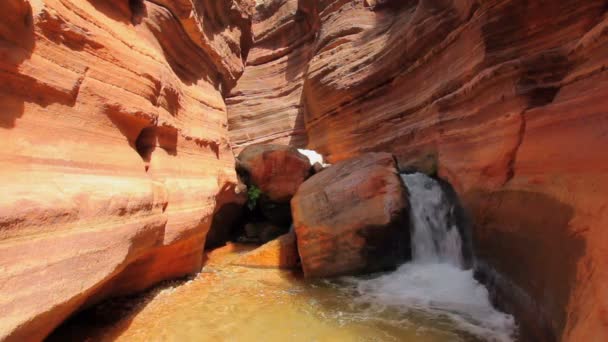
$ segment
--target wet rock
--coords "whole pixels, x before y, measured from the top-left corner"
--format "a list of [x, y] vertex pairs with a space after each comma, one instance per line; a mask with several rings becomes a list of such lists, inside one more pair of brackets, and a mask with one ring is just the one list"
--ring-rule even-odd
[[243, 240], [242, 238], [242, 242], [258, 243], [265, 243], [274, 239], [281, 235], [286, 233], [290, 229], [287, 227], [282, 227], [274, 224], [270, 222], [253, 222], [251, 223], [247, 223], [244, 228], [245, 230], [245, 235]]
[[392, 269], [410, 256], [409, 243], [409, 204], [406, 190], [399, 177], [392, 154], [382, 153], [370, 153], [337, 164], [314, 176], [303, 183], [291, 202], [298, 248], [305, 277], [325, 277], [356, 274]]
[[283, 203], [277, 202], [271, 200], [265, 196], [262, 196], [258, 202], [259, 210], [264, 218], [273, 224], [283, 227], [290, 227], [292, 220], [290, 203], [288, 202]]
[[249, 186], [254, 185], [260, 189], [264, 195], [272, 201], [279, 203], [287, 203], [294, 195], [298, 188], [311, 174], [311, 166], [307, 157], [298, 152], [298, 150], [292, 147], [280, 145], [251, 145], [241, 151], [238, 157], [237, 167], [237, 171], [243, 181]]
[[273, 268], [292, 269], [299, 267], [299, 256], [297, 251], [296, 238], [296, 234], [292, 231], [275, 239], [256, 249], [241, 256], [231, 263], [240, 266]]

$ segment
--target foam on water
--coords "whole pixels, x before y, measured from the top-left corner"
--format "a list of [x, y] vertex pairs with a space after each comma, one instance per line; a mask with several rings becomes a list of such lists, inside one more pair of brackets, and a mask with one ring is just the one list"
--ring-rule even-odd
[[431, 315], [447, 318], [464, 330], [486, 340], [495, 341], [511, 341], [515, 328], [514, 317], [498, 311], [491, 305], [487, 289], [474, 279], [472, 270], [463, 270], [462, 242], [457, 227], [448, 220], [454, 208], [443, 192], [438, 182], [422, 174], [402, 175], [402, 177], [410, 192], [413, 260], [394, 272], [371, 279], [347, 278], [355, 286], [358, 296], [356, 302], [370, 304], [377, 310], [384, 308], [390, 308], [407, 312], [413, 310], [425, 312]]

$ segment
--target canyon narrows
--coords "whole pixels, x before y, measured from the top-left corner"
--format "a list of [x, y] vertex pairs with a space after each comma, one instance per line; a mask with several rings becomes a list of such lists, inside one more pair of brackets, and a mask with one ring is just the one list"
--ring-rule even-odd
[[[277, 300], [274, 313], [261, 319], [301, 319], [316, 326], [322, 337], [380, 339], [384, 327], [399, 338], [416, 338], [416, 325], [395, 328], [363, 323], [340, 333], [339, 311], [354, 315], [363, 307], [345, 308], [344, 303], [367, 298], [376, 300], [402, 282], [404, 293], [421, 271], [410, 263], [379, 278], [340, 282], [293, 280], [290, 271], [272, 271], [204, 262], [204, 248], [222, 246], [238, 226], [254, 192], [240, 184], [235, 157], [249, 146], [273, 143], [318, 151], [333, 165], [381, 152], [386, 156], [365, 174], [318, 164], [303, 191], [316, 198], [291, 200], [296, 236], [287, 234], [240, 261], [249, 265], [279, 258], [292, 268], [301, 259], [305, 272], [323, 274], [331, 267], [343, 266], [341, 274], [385, 270], [417, 250], [399, 252], [411, 237], [373, 232], [378, 222], [392, 233], [409, 227], [396, 213], [406, 213], [398, 173], [422, 172], [442, 180], [446, 196], [459, 204], [457, 213], [465, 243], [464, 266], [469, 271], [440, 270], [474, 287], [487, 284], [492, 302], [516, 318], [522, 341], [608, 341], [608, 250], [608, 199], [608, 158], [602, 148], [608, 145], [608, 1], [440, 0], [5, 0], [0, 3], [0, 133], [3, 143], [0, 162], [0, 341], [40, 341], [71, 316], [110, 298], [139, 293], [164, 280], [200, 275], [174, 291], [178, 295], [141, 311], [144, 322], [160, 322], [163, 310], [179, 317], [212, 308], [250, 306], [245, 312], [261, 310], [265, 303], [232, 298], [221, 289], [254, 296], [261, 293]], [[303, 217], [297, 213], [327, 199], [349, 201], [350, 217], [332, 221], [369, 239], [362, 245], [350, 235], [335, 253], [344, 259], [332, 261], [323, 240], [332, 230], [309, 223], [327, 218], [329, 211]], [[449, 325], [441, 332], [422, 315], [408, 318], [438, 334], [428, 340], [497, 338]], [[326, 322], [295, 315], [301, 309], [324, 313], [309, 302], [311, 292], [330, 316]], [[368, 219], [354, 208], [383, 209], [388, 211]], [[194, 309], [179, 311], [180, 303], [198, 294]], [[159, 336], [139, 329], [147, 339], [175, 339], [180, 336]], [[357, 185], [342, 194], [331, 183]], [[236, 330], [225, 329], [213, 336], [220, 340]], [[374, 312], [370, 315], [394, 320], [400, 317]], [[431, 289], [446, 278], [434, 277]], [[316, 184], [323, 174], [336, 176]], [[376, 250], [390, 245], [386, 256]], [[273, 293], [259, 283], [277, 287]], [[207, 255], [237, 246], [230, 244]], [[290, 297], [291, 290], [307, 294]], [[291, 297], [300, 304], [289, 307]]]

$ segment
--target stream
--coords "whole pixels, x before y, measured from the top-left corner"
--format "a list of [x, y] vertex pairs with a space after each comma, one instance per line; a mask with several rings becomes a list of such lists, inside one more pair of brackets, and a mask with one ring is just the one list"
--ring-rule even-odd
[[103, 341], [420, 341], [514, 341], [515, 327], [513, 318], [492, 308], [486, 288], [474, 279], [472, 270], [464, 268], [462, 241], [459, 230], [447, 220], [454, 204], [449, 203], [438, 182], [422, 174], [411, 174], [401, 175], [410, 192], [413, 259], [393, 272], [357, 277], [310, 281], [288, 271], [230, 266], [230, 260], [249, 248], [234, 246], [226, 251], [212, 252], [203, 272], [188, 281], [166, 283], [142, 296], [111, 300], [75, 316], [49, 337], [50, 341], [74, 340]]

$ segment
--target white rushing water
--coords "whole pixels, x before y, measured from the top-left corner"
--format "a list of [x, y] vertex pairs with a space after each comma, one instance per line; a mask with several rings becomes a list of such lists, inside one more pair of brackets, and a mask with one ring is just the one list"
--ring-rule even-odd
[[515, 327], [513, 317], [498, 311], [491, 305], [488, 290], [473, 278], [473, 271], [463, 269], [462, 240], [456, 226], [450, 226], [448, 218], [454, 208], [453, 204], [449, 202], [438, 182], [424, 174], [416, 174], [401, 175], [410, 192], [413, 260], [391, 273], [372, 279], [349, 279], [355, 283], [358, 296], [357, 301], [375, 306], [406, 311], [416, 310], [438, 317], [447, 318], [463, 330], [484, 340], [493, 341], [511, 341]]

